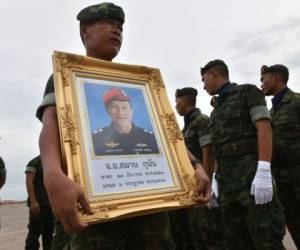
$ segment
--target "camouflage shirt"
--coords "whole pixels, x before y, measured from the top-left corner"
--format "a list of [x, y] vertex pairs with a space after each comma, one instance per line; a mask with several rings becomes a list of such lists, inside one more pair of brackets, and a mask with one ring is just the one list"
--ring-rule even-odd
[[[275, 172], [277, 174], [274, 176], [282, 182], [288, 181], [291, 178], [300, 178], [300, 173], [299, 169], [300, 163], [300, 100], [300, 94], [296, 93], [289, 89], [287, 89], [279, 104], [277, 104], [275, 108], [273, 107], [270, 111], [272, 119], [273, 141], [273, 153], [272, 162], [273, 168], [277, 168]], [[296, 169], [290, 169], [292, 165], [298, 166], [298, 170]]]
[[225, 91], [218, 97], [217, 104], [211, 114], [209, 129], [212, 139], [214, 155], [218, 162], [218, 171], [216, 177], [218, 181], [219, 185], [223, 192], [230, 192], [248, 187], [251, 183], [255, 174], [258, 156], [257, 151], [257, 131], [255, 125], [255, 121], [262, 119], [271, 119], [267, 109], [264, 94], [258, 88], [253, 85], [247, 84], [243, 85], [229, 84]]
[[187, 147], [194, 156], [202, 161], [203, 156], [202, 155], [202, 151], [201, 147], [203, 147], [211, 143], [211, 138], [208, 130], [209, 118], [205, 115], [201, 113], [200, 109], [196, 108], [194, 110], [190, 112], [186, 117], [185, 115], [185, 123], [184, 127], [182, 131], [184, 137], [185, 143]]
[[222, 97], [218, 97], [217, 104], [211, 115], [209, 129], [212, 139], [216, 159], [221, 158], [220, 151], [226, 144], [229, 144], [244, 139], [256, 139], [257, 137], [255, 123], [257, 120], [265, 118], [270, 119], [270, 116], [266, 107], [266, 102], [263, 93], [256, 86], [248, 84], [240, 85], [233, 83], [228, 86], [226, 93], [223, 94]]
[[[40, 205], [41, 206], [50, 206], [47, 194], [43, 181], [43, 172], [41, 160], [40, 156], [37, 156], [28, 163], [25, 170], [25, 173], [34, 173], [35, 175], [33, 183], [34, 187], [34, 190], [36, 198]], [[28, 197], [27, 203], [30, 205], [30, 201]]]
[[53, 75], [51, 75], [48, 80], [46, 86], [42, 102], [38, 108], [36, 112], [36, 116], [41, 122], [43, 114], [45, 108], [49, 106], [54, 106], [56, 105], [54, 89], [54, 84]]
[[2, 158], [0, 156], [0, 176], [5, 176], [6, 174], [5, 164]]

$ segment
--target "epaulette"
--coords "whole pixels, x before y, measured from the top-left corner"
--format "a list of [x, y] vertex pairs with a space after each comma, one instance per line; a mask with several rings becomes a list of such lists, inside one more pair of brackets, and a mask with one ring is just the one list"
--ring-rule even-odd
[[103, 131], [103, 128], [100, 128], [95, 130], [94, 129], [93, 134], [95, 134], [99, 133]]
[[145, 132], [149, 134], [153, 134], [153, 132], [149, 130], [144, 129], [144, 133]]

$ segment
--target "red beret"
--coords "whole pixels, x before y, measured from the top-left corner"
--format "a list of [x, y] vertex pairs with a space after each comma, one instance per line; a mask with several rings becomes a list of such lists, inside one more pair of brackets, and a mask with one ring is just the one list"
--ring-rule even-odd
[[112, 100], [127, 101], [131, 100], [130, 99], [126, 93], [122, 90], [118, 88], [113, 88], [109, 90], [104, 94], [103, 99], [104, 104], [106, 105]]

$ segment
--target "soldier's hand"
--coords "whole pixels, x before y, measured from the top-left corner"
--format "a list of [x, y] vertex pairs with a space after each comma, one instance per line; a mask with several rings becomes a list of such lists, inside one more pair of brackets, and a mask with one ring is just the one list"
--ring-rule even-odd
[[206, 203], [209, 201], [211, 194], [211, 183], [208, 177], [201, 164], [200, 163], [198, 167], [196, 164], [195, 169], [195, 175], [197, 183], [197, 189], [199, 197], [201, 200], [201, 202]]
[[39, 203], [35, 201], [36, 202], [31, 202], [30, 205], [30, 212], [34, 214], [38, 214], [40, 211], [40, 207]]
[[52, 209], [55, 215], [59, 221], [63, 224], [64, 228], [67, 233], [79, 232], [87, 227], [87, 224], [81, 221], [78, 213], [78, 206], [79, 204], [83, 212], [89, 214], [93, 214], [88, 203], [85, 198], [84, 194], [80, 186], [75, 183], [62, 173], [53, 174], [44, 177], [44, 181], [47, 191]]
[[212, 192], [211, 197], [208, 203], [207, 202], [207, 207], [210, 209], [214, 208], [219, 207], [218, 199], [217, 199], [219, 195], [219, 190], [218, 183], [215, 177], [215, 173], [213, 173], [212, 180]]
[[255, 203], [260, 205], [265, 204], [271, 201], [273, 197], [273, 192], [272, 177], [270, 167], [270, 162], [260, 161], [259, 160], [256, 173], [253, 181], [251, 187], [251, 195], [254, 195], [255, 199]]

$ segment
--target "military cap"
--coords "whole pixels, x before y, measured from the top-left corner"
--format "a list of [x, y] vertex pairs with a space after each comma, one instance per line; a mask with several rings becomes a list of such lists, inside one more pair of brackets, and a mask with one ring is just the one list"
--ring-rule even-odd
[[81, 23], [92, 23], [100, 20], [104, 20], [108, 19], [117, 20], [121, 23], [123, 24], [125, 20], [125, 15], [122, 8], [112, 3], [103, 3], [95, 5], [89, 6], [83, 9], [78, 13], [77, 18]]
[[276, 64], [272, 66], [267, 67], [269, 66], [263, 65], [261, 68], [261, 75], [269, 73], [280, 73], [283, 79], [281, 79], [285, 82], [287, 82], [289, 78], [289, 71], [287, 67], [281, 64]]
[[227, 70], [228, 72], [228, 68], [224, 61], [219, 59], [214, 59], [216, 60], [213, 60], [209, 62], [202, 68], [201, 69], [201, 75], [202, 75], [206, 72], [211, 68], [215, 66], [220, 65], [225, 66], [225, 67]]
[[196, 89], [191, 87], [184, 87], [186, 88], [178, 89], [176, 90], [175, 95], [176, 98], [189, 95], [196, 96], [197, 96], [198, 93]]
[[107, 105], [110, 101], [114, 100], [125, 101], [130, 101], [130, 99], [126, 93], [122, 90], [118, 88], [113, 88], [104, 93], [103, 100], [104, 104]]

